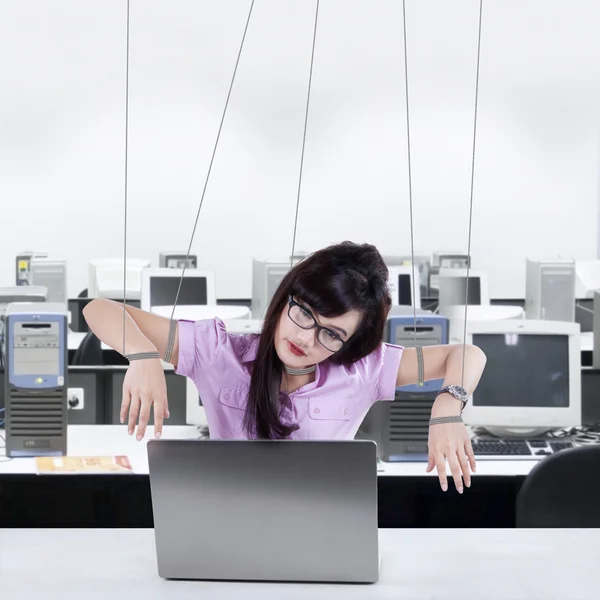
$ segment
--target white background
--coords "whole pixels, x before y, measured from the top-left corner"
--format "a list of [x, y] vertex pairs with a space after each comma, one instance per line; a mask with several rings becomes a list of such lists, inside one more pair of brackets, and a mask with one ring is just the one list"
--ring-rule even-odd
[[[0, 0], [0, 195], [2, 222], [0, 241], [0, 285], [14, 285], [14, 256], [24, 249], [40, 250], [69, 261], [69, 296], [87, 287], [87, 261], [94, 257], [123, 256], [125, 141], [126, 0]], [[488, 270], [492, 297], [523, 297], [525, 256], [596, 258], [598, 232], [600, 95], [600, 8], [597, 0], [484, 0], [478, 130], [476, 151], [472, 239], [473, 267]], [[402, 4], [399, 0], [321, 0], [296, 249], [310, 251], [342, 239], [373, 242], [386, 254], [410, 253]], [[246, 0], [131, 0], [127, 255], [157, 261], [161, 249], [187, 250], [209, 162], [250, 3]], [[315, 3], [308, 0], [257, 0], [192, 249], [203, 268], [215, 269], [219, 298], [251, 297], [251, 257], [277, 259], [289, 257], [295, 211]], [[412, 152], [415, 252], [421, 254], [442, 250], [467, 251], [479, 0], [407, 0], [409, 103]]]

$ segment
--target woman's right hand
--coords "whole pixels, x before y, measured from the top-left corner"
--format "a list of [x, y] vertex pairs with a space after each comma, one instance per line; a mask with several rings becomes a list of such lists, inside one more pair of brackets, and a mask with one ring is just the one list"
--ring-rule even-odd
[[132, 435], [139, 417], [136, 440], [140, 440], [144, 437], [150, 416], [151, 406], [154, 406], [154, 423], [155, 437], [160, 438], [162, 431], [163, 419], [169, 417], [166, 381], [161, 359], [144, 359], [132, 361], [129, 366], [123, 384], [123, 393], [120, 417], [122, 424], [128, 419], [128, 434]]

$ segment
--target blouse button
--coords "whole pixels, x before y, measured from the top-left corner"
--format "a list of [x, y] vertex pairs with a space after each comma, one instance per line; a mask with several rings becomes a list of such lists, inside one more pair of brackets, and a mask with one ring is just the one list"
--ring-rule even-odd
[[321, 413], [320, 412], [320, 410], [317, 406], [317, 408], [315, 408], [313, 412], [317, 414]]

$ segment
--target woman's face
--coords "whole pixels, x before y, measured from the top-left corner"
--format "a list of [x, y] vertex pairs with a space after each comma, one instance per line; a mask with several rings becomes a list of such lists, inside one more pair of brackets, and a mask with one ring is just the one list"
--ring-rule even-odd
[[[360, 323], [361, 315], [360, 311], [352, 310], [338, 317], [332, 318], [325, 318], [313, 311], [311, 307], [294, 296], [293, 300], [300, 306], [293, 305], [291, 313], [295, 320], [289, 317], [290, 307], [286, 304], [281, 314], [275, 334], [275, 348], [278, 355], [283, 364], [292, 368], [301, 368], [316, 364], [332, 356], [339, 345], [338, 338], [346, 343], [357, 329]], [[328, 329], [319, 333], [316, 327], [308, 329], [302, 328], [314, 323]], [[325, 342], [326, 348], [321, 341]]]

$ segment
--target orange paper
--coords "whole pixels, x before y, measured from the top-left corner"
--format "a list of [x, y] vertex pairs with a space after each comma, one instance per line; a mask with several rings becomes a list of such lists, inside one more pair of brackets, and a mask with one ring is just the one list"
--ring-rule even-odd
[[65, 456], [61, 457], [36, 457], [36, 465], [38, 474], [108, 474], [133, 473], [131, 465], [127, 456], [94, 456], [84, 457]]

